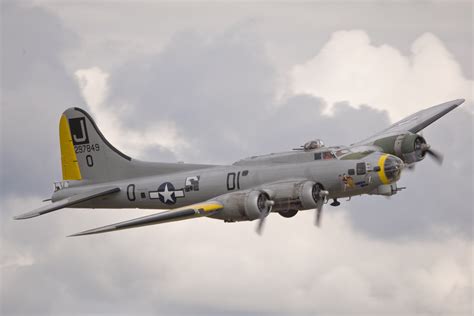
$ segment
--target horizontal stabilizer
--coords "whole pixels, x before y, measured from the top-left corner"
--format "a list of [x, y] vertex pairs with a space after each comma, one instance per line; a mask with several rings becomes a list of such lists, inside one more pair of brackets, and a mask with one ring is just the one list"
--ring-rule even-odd
[[101, 188], [89, 191], [84, 193], [78, 194], [62, 200], [54, 202], [29, 212], [14, 217], [15, 220], [27, 219], [38, 216], [61, 209], [67, 207], [68, 207], [99, 197], [115, 193], [120, 191], [120, 188], [116, 187], [109, 187], [105, 188]]
[[93, 229], [71, 235], [68, 237], [96, 234], [120, 230], [170, 222], [211, 215], [223, 208], [221, 203], [214, 201], [210, 201], [208, 202], [200, 203], [172, 210], [162, 212], [126, 221]]

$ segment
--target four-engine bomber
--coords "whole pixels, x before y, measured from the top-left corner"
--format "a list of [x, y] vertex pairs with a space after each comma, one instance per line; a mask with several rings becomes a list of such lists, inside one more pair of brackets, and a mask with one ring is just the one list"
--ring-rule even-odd
[[460, 99], [444, 103], [415, 113], [367, 139], [349, 146], [338, 146], [326, 147], [321, 140], [311, 141], [291, 151], [247, 158], [226, 166], [222, 165], [146, 162], [133, 159], [117, 149], [106, 140], [89, 114], [82, 109], [72, 108], [65, 111], [61, 117], [59, 127], [63, 181], [56, 183], [50, 203], [33, 211], [15, 217], [15, 219], [27, 219], [67, 207], [80, 208], [131, 208], [168, 209], [163, 212], [78, 233], [72, 236], [92, 234], [200, 217], [207, 217], [232, 222], [258, 220], [257, 232], [261, 232], [266, 217], [274, 211], [285, 217], [293, 217], [300, 211], [316, 209], [315, 224], [320, 224], [323, 205], [332, 200], [331, 206], [339, 206], [339, 198], [365, 194], [392, 195], [402, 189], [396, 185], [404, 168], [409, 168], [429, 155], [441, 164], [442, 156], [432, 149], [418, 132], [464, 102]]

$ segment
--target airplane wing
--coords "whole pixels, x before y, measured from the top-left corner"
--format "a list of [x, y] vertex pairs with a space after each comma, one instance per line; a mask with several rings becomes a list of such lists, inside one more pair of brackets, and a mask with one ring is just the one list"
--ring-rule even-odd
[[362, 141], [352, 144], [356, 146], [361, 145], [368, 145], [379, 139], [386, 137], [397, 135], [409, 132], [416, 133], [420, 131], [457, 107], [465, 101], [464, 99], [459, 99], [447, 102], [422, 110], [403, 119], [397, 122], [386, 129], [377, 133], [370, 137]]
[[112, 194], [120, 191], [120, 188], [116, 187], [109, 187], [105, 188], [95, 189], [84, 193], [78, 194], [62, 200], [54, 202], [34, 210], [14, 217], [15, 220], [27, 219], [45, 214], [51, 212], [64, 208], [72, 206], [95, 198], [104, 196]]
[[199, 203], [184, 207], [172, 210], [162, 212], [142, 217], [97, 228], [88, 230], [68, 236], [70, 237], [95, 234], [145, 226], [177, 221], [206, 216], [214, 214], [223, 208], [223, 206], [220, 202], [214, 201], [209, 201], [207, 202]]

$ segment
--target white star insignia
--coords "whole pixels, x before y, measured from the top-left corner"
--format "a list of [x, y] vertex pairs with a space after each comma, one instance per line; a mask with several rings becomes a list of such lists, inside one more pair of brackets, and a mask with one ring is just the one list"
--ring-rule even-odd
[[163, 198], [165, 204], [167, 201], [171, 201], [174, 202], [174, 198], [173, 200], [172, 195], [175, 192], [173, 191], [169, 191], [168, 188], [168, 184], [166, 184], [164, 190], [164, 191], [159, 193]]

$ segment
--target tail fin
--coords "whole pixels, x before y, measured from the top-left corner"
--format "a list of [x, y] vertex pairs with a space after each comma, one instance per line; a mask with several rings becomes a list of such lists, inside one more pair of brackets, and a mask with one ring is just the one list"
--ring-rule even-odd
[[130, 163], [132, 159], [118, 150], [108, 142], [98, 128], [89, 114], [83, 110], [78, 108], [70, 108], [62, 114], [60, 121], [60, 138], [61, 156], [63, 176], [63, 180], [107, 180], [113, 178], [111, 174], [114, 170], [118, 170], [129, 167]]
[[100, 131], [91, 116], [85, 111], [79, 108], [69, 108], [61, 116], [59, 129], [60, 131], [60, 139], [62, 170], [64, 180], [88, 180], [92, 182], [104, 182], [137, 177], [200, 169], [211, 167], [211, 165], [206, 165], [175, 163], [145, 162], [133, 159], [123, 153], [110, 144]]

